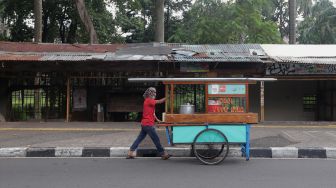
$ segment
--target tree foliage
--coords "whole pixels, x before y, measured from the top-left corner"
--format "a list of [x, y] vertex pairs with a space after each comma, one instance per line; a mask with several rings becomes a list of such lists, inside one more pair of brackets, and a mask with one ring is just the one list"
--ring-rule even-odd
[[301, 13], [304, 18], [310, 15], [312, 10], [313, 4], [318, 0], [296, 0], [297, 2], [297, 6], [298, 12], [300, 15]]
[[270, 21], [275, 22], [273, 23], [277, 24], [279, 32], [280, 32], [281, 38], [284, 38], [287, 34], [288, 36], [288, 24], [289, 20], [288, 13], [288, 2], [285, 0], [267, 0], [269, 1], [264, 1], [261, 8], [261, 14], [264, 19]]
[[34, 32], [33, 27], [29, 25], [28, 25], [26, 21], [32, 19], [33, 17], [33, 1], [27, 0], [2, 0], [4, 1], [0, 1], [0, 6], [3, 11], [1, 12], [1, 16], [11, 31], [11, 36], [10, 40], [15, 41], [29, 41], [33, 38]]
[[[154, 0], [140, 0], [134, 1], [114, 0], [117, 8], [116, 23], [125, 37], [125, 42], [149, 42], [154, 41], [154, 25], [153, 20], [154, 14], [155, 4]], [[177, 28], [178, 23], [180, 23], [183, 18], [178, 15], [187, 10], [191, 5], [192, 0], [165, 0], [165, 42], [172, 35]]]
[[[42, 19], [43, 25], [42, 42], [53, 42], [57, 41], [65, 43], [73, 43], [77, 42], [82, 43], [87, 43], [89, 40], [89, 35], [85, 29], [84, 25], [80, 21], [78, 13], [73, 0], [63, 0], [51, 1], [43, 1], [43, 14]], [[32, 41], [33, 35], [33, 1], [29, 0], [1, 0], [0, 5], [0, 16], [5, 20], [5, 24], [10, 28], [11, 34], [10, 41]], [[113, 20], [112, 15], [106, 8], [106, 4], [104, 0], [96, 1], [85, 0], [85, 4], [93, 20], [93, 24], [97, 32], [99, 43], [107, 43], [113, 41], [115, 30], [115, 24]]]
[[[282, 39], [288, 36], [288, 25], [289, 21], [288, 14], [288, 0], [231, 0], [227, 1], [219, 0], [165, 0], [165, 41], [170, 42], [205, 43], [282, 43]], [[138, 0], [134, 1], [116, 0], [85, 0], [85, 4], [89, 13], [98, 36], [99, 43], [124, 42], [130, 43], [154, 41], [154, 29], [153, 24], [155, 0]], [[83, 43], [89, 43], [89, 34], [81, 22], [73, 0], [43, 0], [43, 27], [42, 42]], [[297, 0], [297, 8], [299, 16], [303, 17], [304, 21], [299, 24], [299, 43], [335, 43], [335, 9], [329, 0]], [[11, 33], [10, 38], [0, 36], [1, 40], [22, 41], [32, 41], [34, 30], [33, 0], [0, 0], [0, 21], [4, 21]], [[114, 16], [107, 8], [107, 4], [115, 6]]]
[[299, 26], [299, 42], [303, 44], [332, 44], [336, 43], [336, 9], [333, 5], [329, 0], [320, 0], [312, 7], [311, 12], [304, 20]]
[[[264, 19], [270, 20], [276, 23], [283, 39], [289, 36], [289, 7], [288, 0], [269, 0], [264, 3], [262, 10], [262, 15], [266, 18]], [[315, 0], [296, 0], [296, 6], [298, 16], [304, 18], [308, 17], [311, 13], [313, 4], [317, 1]]]
[[[151, 0], [147, 0], [129, 1], [117, 0], [116, 5], [117, 10], [116, 11], [116, 22], [122, 33], [125, 37], [125, 42], [148, 42], [153, 40], [153, 32], [152, 21], [153, 9], [154, 5]], [[152, 35], [148, 34], [151, 33]]]
[[180, 26], [175, 33], [169, 40], [171, 42], [203, 43], [277, 43], [281, 42], [280, 35], [274, 22], [263, 19], [261, 15], [261, 9], [263, 2], [262, 0], [242, 0], [235, 2], [231, 1], [226, 3], [219, 0], [198, 0], [192, 5], [191, 9], [184, 14], [184, 18]]

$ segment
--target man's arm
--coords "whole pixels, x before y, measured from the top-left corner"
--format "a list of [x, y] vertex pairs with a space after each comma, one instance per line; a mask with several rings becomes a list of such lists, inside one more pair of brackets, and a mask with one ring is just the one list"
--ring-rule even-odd
[[156, 102], [156, 104], [160, 104], [165, 102], [166, 100], [166, 98], [161, 98], [163, 99], [155, 100]]
[[154, 111], [154, 117], [157, 122], [162, 122], [162, 121], [158, 119]]

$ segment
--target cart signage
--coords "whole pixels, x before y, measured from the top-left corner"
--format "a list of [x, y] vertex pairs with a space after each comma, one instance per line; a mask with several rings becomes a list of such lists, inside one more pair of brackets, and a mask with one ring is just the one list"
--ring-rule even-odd
[[213, 97], [208, 99], [208, 112], [222, 113], [231, 112], [246, 112], [246, 102], [244, 97]]
[[242, 95], [246, 94], [246, 86], [243, 84], [209, 84], [208, 87], [208, 94], [215, 94], [234, 95], [239, 94], [237, 95]]

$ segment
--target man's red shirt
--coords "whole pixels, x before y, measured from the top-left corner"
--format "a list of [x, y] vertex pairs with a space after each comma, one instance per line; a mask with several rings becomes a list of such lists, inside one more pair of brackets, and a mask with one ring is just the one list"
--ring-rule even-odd
[[155, 118], [154, 119], [155, 107], [156, 101], [154, 99], [150, 98], [146, 98], [144, 101], [143, 110], [143, 114], [141, 122], [141, 125], [146, 126], [154, 126]]

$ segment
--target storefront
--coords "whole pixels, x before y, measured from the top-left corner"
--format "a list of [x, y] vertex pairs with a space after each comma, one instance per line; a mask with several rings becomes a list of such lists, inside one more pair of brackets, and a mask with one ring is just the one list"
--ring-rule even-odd
[[[231, 45], [196, 45], [158, 44], [88, 45], [18, 43], [0, 42], [0, 81], [1, 85], [0, 96], [0, 121], [28, 121], [32, 120], [45, 121], [113, 121], [136, 120], [141, 117], [143, 91], [150, 86], [156, 86], [162, 98], [165, 88], [161, 83], [129, 83], [128, 78], [180, 77], [196, 78], [200, 77], [223, 78], [259, 77], [278, 78], [273, 82], [256, 82], [250, 85], [248, 93], [250, 111], [260, 114], [259, 119], [263, 121], [334, 121], [336, 114], [334, 107], [336, 99], [334, 92], [336, 87], [334, 81], [336, 73], [336, 59], [333, 54], [336, 50], [334, 45], [305, 46], [241, 44]], [[179, 89], [192, 91], [191, 101], [195, 99], [202, 100], [200, 94], [205, 89], [198, 86], [190, 86]], [[205, 107], [196, 106], [196, 110], [200, 110]], [[159, 115], [165, 109], [157, 109]], [[242, 109], [233, 109], [238, 111]]]
[[265, 63], [265, 77], [270, 77], [277, 78], [278, 82], [265, 83], [265, 121], [335, 121], [336, 117], [334, 107], [336, 103], [335, 99], [336, 60], [335, 55], [336, 45], [261, 45], [264, 51], [269, 57], [272, 63]]

